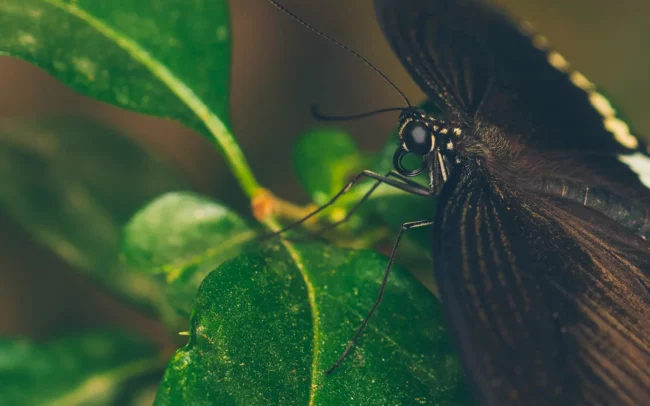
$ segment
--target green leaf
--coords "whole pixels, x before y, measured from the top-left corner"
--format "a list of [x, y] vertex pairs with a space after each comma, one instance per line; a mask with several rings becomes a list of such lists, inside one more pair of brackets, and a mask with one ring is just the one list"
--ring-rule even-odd
[[162, 370], [164, 363], [152, 346], [138, 339], [115, 333], [94, 333], [81, 336], [65, 338], [43, 344], [24, 339], [0, 338], [0, 404], [17, 406], [22, 405], [104, 405], [115, 404], [118, 398], [123, 400], [118, 404], [124, 404], [124, 398], [128, 396], [125, 384], [135, 379], [145, 377]]
[[11, 121], [0, 122], [0, 205], [4, 211], [25, 227], [37, 240], [50, 248], [67, 261], [120, 295], [154, 313], [171, 325], [178, 326], [183, 320], [166, 301], [162, 283], [149, 275], [130, 272], [121, 265], [119, 259], [119, 242], [121, 227], [143, 203], [168, 190], [187, 187], [179, 174], [146, 152], [139, 146], [110, 129], [89, 121], [73, 118], [59, 118], [30, 123]]
[[84, 0], [3, 0], [0, 4], [0, 53], [20, 58], [38, 66], [81, 93], [120, 107], [147, 114], [174, 119], [217, 142], [240, 184], [250, 197], [259, 187], [238, 146], [227, 127], [230, 74], [231, 33], [227, 0], [132, 0], [110, 1]]
[[299, 179], [311, 197], [314, 203], [321, 205], [343, 188], [347, 182], [347, 177], [363, 169], [367, 160], [361, 154], [357, 149], [355, 141], [346, 133], [340, 130], [328, 129], [318, 129], [310, 132], [302, 136], [296, 145], [293, 152], [294, 166]]
[[[317, 205], [322, 205], [335, 195], [347, 184], [351, 177], [367, 168], [383, 175], [393, 169], [393, 155], [397, 146], [396, 135], [392, 136], [381, 151], [373, 156], [358, 151], [354, 139], [346, 133], [332, 130], [318, 130], [303, 135], [294, 152], [294, 160], [296, 171], [301, 182]], [[368, 202], [363, 205], [357, 216], [353, 216], [344, 226], [340, 226], [338, 230], [358, 237], [360, 233], [367, 232], [378, 225], [389, 225], [397, 230], [404, 222], [432, 218], [435, 206], [431, 199], [410, 195], [391, 186], [382, 185], [373, 193]], [[337, 201], [336, 208], [328, 212], [332, 221], [339, 219], [361, 200], [376, 181], [367, 179], [361, 181]], [[426, 230], [414, 231], [428, 251], [430, 246]]]
[[161, 1], [148, 0], [100, 1], [94, 0], [4, 0], [0, 6], [0, 52], [20, 58], [39, 66], [63, 82], [84, 94], [121, 107], [148, 114], [176, 119], [204, 132], [205, 128], [200, 124], [192, 102], [210, 106], [217, 117], [225, 118], [227, 114], [230, 73], [230, 32], [227, 2], [222, 0], [202, 0], [198, 1], [172, 0]]
[[[368, 169], [383, 175], [394, 169], [393, 164], [393, 156], [399, 144], [397, 131], [393, 131], [381, 150], [369, 159], [369, 154], [357, 151], [355, 140], [345, 133], [336, 133], [336, 143], [341, 146], [331, 152], [324, 145], [327, 141], [326, 136], [316, 137], [308, 134], [301, 139], [299, 151], [303, 151], [308, 158], [304, 160], [303, 165], [296, 168], [305, 188], [310, 191], [318, 187], [319, 173], [303, 177], [299, 172], [309, 170], [309, 161], [318, 161], [319, 151], [322, 151], [322, 163], [318, 164], [318, 169], [329, 185], [336, 185], [325, 193], [320, 193], [318, 204], [322, 204], [339, 192], [352, 176], [364, 169]], [[354, 218], [338, 229], [354, 234], [366, 232], [373, 226], [388, 226], [396, 231], [388, 234], [391, 239], [404, 222], [433, 218], [435, 211], [435, 199], [414, 196], [387, 185], [380, 185]], [[374, 180], [362, 180], [336, 203], [337, 208], [331, 211], [330, 219], [339, 219], [361, 199], [374, 183]], [[430, 260], [431, 234], [428, 229], [417, 229], [411, 231], [407, 236], [402, 250]], [[441, 113], [427, 100], [420, 107], [426, 112], [437, 116]], [[425, 186], [428, 186], [428, 178], [425, 174], [413, 179]], [[340, 161], [346, 161], [347, 169]], [[421, 258], [414, 258], [417, 263]], [[338, 156], [345, 157], [339, 160]]]
[[225, 261], [236, 256], [255, 238], [256, 234], [243, 219], [229, 209], [206, 198], [187, 192], [172, 192], [159, 197], [139, 211], [124, 228], [121, 250], [122, 256], [126, 264], [135, 271], [154, 273], [164, 273], [168, 285], [167, 292], [172, 303], [182, 314], [189, 316], [192, 302], [202, 280], [207, 274]]
[[204, 280], [194, 304], [189, 341], [171, 360], [158, 393], [156, 405], [201, 404], [305, 404], [326, 405], [349, 404], [417, 404], [462, 405], [470, 403], [461, 374], [461, 368], [443, 326], [442, 309], [431, 293], [398, 268], [392, 274], [381, 306], [370, 322], [358, 345], [338, 371], [327, 377], [324, 372], [337, 358], [374, 302], [387, 261], [383, 256], [369, 251], [355, 251], [310, 244], [286, 247], [274, 246], [259, 254], [245, 254], [222, 265]]

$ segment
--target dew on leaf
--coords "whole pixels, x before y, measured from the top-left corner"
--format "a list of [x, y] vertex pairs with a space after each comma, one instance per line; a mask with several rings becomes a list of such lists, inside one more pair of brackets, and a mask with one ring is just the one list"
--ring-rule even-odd
[[229, 36], [229, 32], [228, 27], [224, 26], [219, 26], [216, 33], [217, 35], [217, 39], [222, 42], [227, 40]]
[[36, 19], [40, 19], [43, 14], [43, 10], [42, 9], [32, 8], [27, 10], [27, 15], [31, 18]]
[[28, 33], [24, 32], [20, 32], [18, 36], [18, 42], [23, 46], [32, 50], [34, 49], [37, 43], [37, 42], [36, 38], [32, 35]]
[[97, 72], [97, 64], [89, 59], [85, 57], [72, 57], [71, 61], [77, 71], [86, 77], [88, 80], [93, 81], [95, 80]]

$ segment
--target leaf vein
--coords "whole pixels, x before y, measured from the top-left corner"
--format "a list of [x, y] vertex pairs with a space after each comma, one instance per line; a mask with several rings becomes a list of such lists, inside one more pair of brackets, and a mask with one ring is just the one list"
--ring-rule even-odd
[[224, 155], [227, 162], [242, 188], [249, 198], [260, 188], [236, 141], [226, 126], [184, 82], [171, 71], [160, 61], [155, 58], [139, 44], [116, 30], [73, 3], [66, 3], [60, 0], [40, 0], [43, 2], [59, 9], [85, 22], [125, 51], [145, 67], [177, 96], [202, 122], [210, 132]]

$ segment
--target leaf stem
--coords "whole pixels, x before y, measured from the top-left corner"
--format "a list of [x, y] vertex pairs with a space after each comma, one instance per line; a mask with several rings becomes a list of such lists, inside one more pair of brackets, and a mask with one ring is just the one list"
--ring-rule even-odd
[[242, 189], [249, 199], [253, 199], [260, 189], [262, 189], [255, 177], [241, 149], [232, 134], [220, 119], [210, 111], [199, 101], [201, 109], [197, 114], [201, 119], [209, 130], [232, 172]]
[[[313, 355], [311, 369], [311, 381], [308, 406], [313, 406], [315, 402], [316, 390], [320, 387], [323, 373], [320, 371], [321, 341], [321, 331], [320, 310], [316, 298], [316, 293], [313, 282], [303, 263], [303, 259], [299, 250], [295, 247], [293, 243], [281, 237], [281, 242], [294, 262], [304, 281], [307, 292], [307, 296], [311, 311], [313, 334]], [[273, 232], [277, 232], [284, 227], [272, 217], [258, 219], [266, 227]]]

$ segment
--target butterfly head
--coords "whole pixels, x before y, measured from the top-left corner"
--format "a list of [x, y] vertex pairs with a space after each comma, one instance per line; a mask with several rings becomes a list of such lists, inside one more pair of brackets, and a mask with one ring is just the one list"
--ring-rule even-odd
[[[421, 173], [425, 169], [427, 160], [426, 157], [434, 153], [441, 153], [444, 155], [453, 154], [455, 138], [462, 134], [462, 130], [444, 121], [432, 117], [428, 115], [421, 110], [413, 108], [404, 110], [400, 116], [399, 121], [399, 137], [400, 145], [394, 155], [394, 165], [396, 170], [401, 174], [405, 176], [415, 176]], [[403, 166], [402, 160], [406, 154], [412, 154], [423, 157], [423, 165], [417, 169], [408, 169]]]

